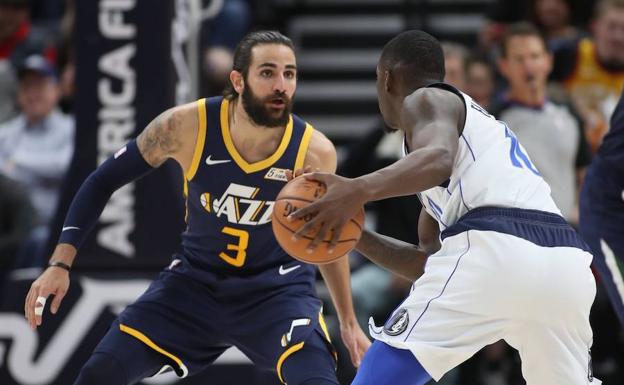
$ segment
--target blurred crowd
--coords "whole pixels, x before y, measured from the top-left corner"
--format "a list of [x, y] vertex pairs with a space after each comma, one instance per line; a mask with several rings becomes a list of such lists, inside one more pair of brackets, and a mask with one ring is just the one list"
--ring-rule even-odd
[[[473, 46], [447, 41], [443, 45], [446, 62], [446, 81], [462, 90], [513, 130], [552, 189], [552, 196], [569, 222], [576, 226], [578, 222], [579, 193], [585, 171], [608, 129], [609, 119], [624, 86], [624, 0], [495, 0]], [[72, 29], [74, 13], [71, 0], [0, 0], [0, 284], [3, 272], [13, 268], [43, 266], [47, 257], [43, 252], [51, 220], [54, 216], [62, 185], [73, 154], [75, 127], [72, 113], [74, 86], [74, 53], [72, 49]], [[201, 96], [219, 95], [231, 70], [233, 49], [245, 33], [257, 26], [258, 7], [251, 0], [225, 0], [220, 12], [203, 24], [201, 40]], [[364, 329], [371, 314], [380, 324], [408, 292], [411, 284], [366, 262], [354, 253], [352, 286], [356, 309]], [[502, 342], [489, 347], [468, 363], [442, 379], [447, 384], [500, 385], [522, 383], [517, 356]], [[347, 147], [339, 168], [339, 174], [354, 177], [387, 165], [401, 156], [401, 134], [384, 132], [381, 119], [377, 128]], [[596, 377], [606, 379], [624, 377], [623, 359], [613, 355], [615, 343], [622, 347], [622, 335], [605, 299], [599, 291], [592, 320], [596, 336], [594, 355]], [[368, 208], [369, 222], [381, 233], [416, 244], [419, 205], [414, 196], [378, 202]], [[344, 365], [344, 382], [353, 373]]]

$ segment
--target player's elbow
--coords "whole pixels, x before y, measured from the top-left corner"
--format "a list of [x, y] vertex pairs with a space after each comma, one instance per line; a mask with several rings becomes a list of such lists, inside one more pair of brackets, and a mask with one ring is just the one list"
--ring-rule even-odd
[[449, 149], [441, 147], [437, 147], [432, 149], [431, 160], [429, 163], [433, 171], [436, 180], [439, 179], [439, 184], [444, 182], [449, 179], [452, 173], [454, 162], [455, 154]]

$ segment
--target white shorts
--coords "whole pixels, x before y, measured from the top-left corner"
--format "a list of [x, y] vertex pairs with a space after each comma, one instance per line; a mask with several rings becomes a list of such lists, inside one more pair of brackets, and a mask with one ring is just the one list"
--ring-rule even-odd
[[410, 350], [436, 382], [448, 371], [469, 358], [485, 346], [502, 339], [520, 352], [523, 375], [528, 385], [596, 385], [601, 383], [591, 373], [590, 348], [592, 344], [592, 332], [589, 322], [589, 312], [595, 296], [595, 280], [589, 267], [593, 255], [576, 247], [543, 247], [518, 237], [498, 232], [470, 230], [444, 239], [440, 251], [429, 257], [423, 276], [414, 283], [411, 293], [382, 327], [371, 326], [371, 336], [394, 347]]

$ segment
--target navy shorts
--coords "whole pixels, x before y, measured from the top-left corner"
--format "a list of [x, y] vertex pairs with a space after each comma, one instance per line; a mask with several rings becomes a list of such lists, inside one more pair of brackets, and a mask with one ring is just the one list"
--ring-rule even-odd
[[592, 250], [594, 257], [593, 266], [598, 273], [623, 328], [624, 328], [624, 192], [624, 181], [621, 175], [602, 166], [602, 162], [594, 162], [588, 171], [584, 181], [580, 199], [580, 214], [579, 229], [581, 234]]
[[[321, 313], [321, 302], [307, 289], [288, 286], [243, 297], [215, 298], [207, 287], [182, 275], [165, 271], [154, 281], [143, 295], [120, 314], [117, 324], [121, 331], [134, 337], [162, 355], [163, 365], [168, 364], [182, 377], [197, 373], [213, 362], [229, 347], [235, 346], [259, 367], [274, 370], [282, 382], [288, 381], [283, 376], [282, 367], [290, 356], [305, 348], [313, 348], [324, 353], [315, 370], [327, 377], [335, 378], [335, 367], [336, 353], [329, 339], [329, 335]], [[104, 341], [95, 349], [110, 352], [124, 347], [110, 347]]]

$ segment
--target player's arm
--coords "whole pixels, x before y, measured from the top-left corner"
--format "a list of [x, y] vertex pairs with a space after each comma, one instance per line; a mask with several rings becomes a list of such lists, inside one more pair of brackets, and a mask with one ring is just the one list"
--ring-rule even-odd
[[454, 93], [436, 88], [426, 88], [418, 90], [404, 100], [401, 116], [401, 123], [405, 129], [411, 153], [387, 167], [355, 179], [357, 185], [364, 201], [373, 201], [398, 196], [409, 195], [429, 189], [448, 180], [451, 174], [458, 145], [458, 139], [463, 125], [465, 110], [463, 102]]
[[72, 265], [80, 246], [96, 223], [111, 195], [119, 188], [145, 175], [161, 165], [169, 158], [176, 159], [185, 170], [190, 166], [194, 144], [196, 139], [198, 120], [196, 104], [191, 104], [173, 108], [162, 113], [149, 124], [136, 140], [132, 140], [93, 171], [83, 183], [73, 200], [66, 217], [58, 243], [50, 259], [51, 266], [33, 283], [25, 301], [25, 315], [33, 329], [40, 325], [43, 305], [50, 294], [55, 295], [50, 310], [55, 314], [69, 287], [69, 269]]
[[420, 245], [415, 245], [368, 230], [364, 231], [356, 247], [356, 249], [377, 265], [397, 275], [404, 277], [411, 281], [418, 279], [424, 272], [424, 267], [428, 256], [436, 252], [440, 247], [438, 236], [439, 230], [437, 222], [426, 213], [426, 210], [422, 209], [420, 214], [418, 231], [419, 233]]
[[313, 229], [319, 228], [309, 246], [313, 250], [327, 234], [333, 234], [330, 248], [335, 245], [345, 224], [359, 209], [366, 202], [398, 196], [410, 195], [438, 185], [446, 181], [451, 175], [458, 144], [458, 140], [465, 118], [465, 106], [459, 97], [451, 92], [435, 88], [425, 88], [416, 91], [404, 100], [401, 115], [401, 125], [405, 130], [411, 153], [387, 167], [354, 179], [350, 179], [324, 173], [312, 173], [305, 177], [320, 181], [327, 185], [327, 193], [318, 200], [296, 211], [288, 217], [293, 220], [309, 215], [315, 216], [297, 231], [296, 236], [313, 233]]
[[[370, 343], [358, 324], [353, 307], [350, 283], [350, 268], [348, 258], [344, 257], [335, 262], [323, 265], [319, 265], [319, 269], [328, 288], [339, 319], [342, 339], [349, 351], [353, 365], [357, 367]], [[337, 157], [334, 145], [321, 133], [315, 130], [312, 135], [304, 163], [305, 167], [334, 174], [337, 166]]]

